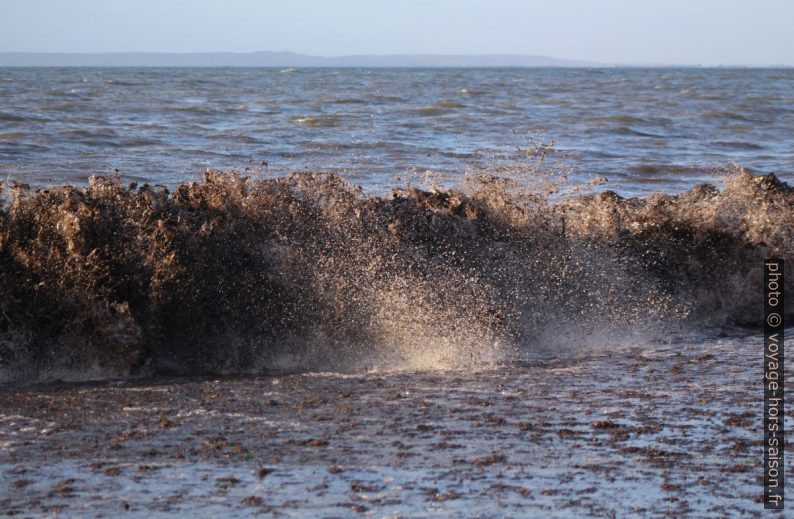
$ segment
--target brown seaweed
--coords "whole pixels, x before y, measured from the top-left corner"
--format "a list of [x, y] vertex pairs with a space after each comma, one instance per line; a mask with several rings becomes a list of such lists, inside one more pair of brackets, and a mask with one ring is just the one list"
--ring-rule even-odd
[[506, 360], [534, 348], [559, 347], [572, 336], [710, 326], [760, 324], [758, 297], [762, 257], [793, 257], [794, 191], [772, 175], [761, 177], [740, 171], [727, 178], [722, 190], [706, 184], [676, 196], [661, 194], [642, 199], [623, 198], [612, 192], [565, 197], [552, 202], [547, 196], [524, 192], [496, 177], [477, 177], [461, 188], [448, 190], [395, 189], [387, 196], [368, 195], [334, 175], [296, 174], [281, 178], [253, 180], [235, 173], [208, 172], [201, 183], [184, 183], [175, 188], [123, 186], [119, 177], [93, 177], [87, 187], [7, 187], [0, 211], [0, 364], [6, 380], [34, 380], [68, 370], [112, 376], [158, 372], [194, 373], [256, 371], [272, 369], [365, 369], [376, 367], [456, 366]]

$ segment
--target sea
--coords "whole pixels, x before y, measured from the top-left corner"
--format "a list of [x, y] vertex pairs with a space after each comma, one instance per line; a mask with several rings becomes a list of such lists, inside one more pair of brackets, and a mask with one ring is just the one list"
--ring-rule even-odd
[[353, 183], [376, 191], [430, 176], [453, 185], [465, 173], [521, 167], [528, 149], [551, 143], [555, 159], [578, 178], [605, 177], [610, 188], [625, 194], [646, 194], [657, 190], [676, 192], [713, 178], [712, 171], [735, 163], [760, 173], [776, 173], [786, 180], [794, 169], [794, 69], [661, 68], [394, 69], [162, 68], [0, 68], [0, 176], [34, 184], [84, 183], [90, 174], [120, 171], [126, 180], [172, 185], [196, 177], [209, 168], [278, 176], [295, 171], [335, 171]]
[[697, 517], [758, 515], [763, 508], [763, 343], [764, 261], [783, 259], [782, 329], [794, 318], [794, 70], [735, 68], [328, 69], [182, 68], [0, 68], [0, 512], [18, 516], [243, 517]]

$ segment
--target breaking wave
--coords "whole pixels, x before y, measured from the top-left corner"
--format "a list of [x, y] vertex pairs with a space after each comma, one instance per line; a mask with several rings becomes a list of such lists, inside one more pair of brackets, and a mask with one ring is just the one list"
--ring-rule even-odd
[[621, 197], [612, 192], [551, 196], [504, 178], [472, 175], [459, 189], [395, 189], [387, 196], [371, 196], [334, 175], [303, 173], [276, 179], [249, 179], [234, 173], [208, 172], [201, 183], [185, 183], [174, 188], [123, 186], [118, 177], [93, 177], [86, 188], [69, 186], [34, 190], [20, 185], [6, 186], [0, 207], [0, 368], [6, 382], [40, 380], [71, 373], [73, 377], [139, 376], [160, 373], [224, 373], [275, 370], [338, 370], [467, 368], [509, 361], [533, 351], [547, 351], [594, 335], [613, 337], [709, 327], [753, 326], [761, 322], [762, 257], [793, 258], [794, 190], [773, 175], [757, 176], [738, 170], [726, 178], [722, 189], [703, 184], [679, 195], [656, 194], [644, 199]]

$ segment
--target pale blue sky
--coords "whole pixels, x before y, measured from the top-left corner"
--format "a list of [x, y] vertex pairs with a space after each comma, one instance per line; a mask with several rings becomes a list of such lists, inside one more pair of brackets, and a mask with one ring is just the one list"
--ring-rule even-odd
[[320, 55], [411, 53], [473, 54], [497, 53], [534, 54], [610, 63], [637, 63], [794, 65], [794, 0], [388, 0], [0, 0], [0, 52], [20, 51], [69, 52], [162, 51], [232, 51], [281, 50]]

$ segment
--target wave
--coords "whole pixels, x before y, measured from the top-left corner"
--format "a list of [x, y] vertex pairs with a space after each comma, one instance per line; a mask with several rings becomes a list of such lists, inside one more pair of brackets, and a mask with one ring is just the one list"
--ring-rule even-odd
[[17, 122], [21, 122], [26, 120], [26, 118], [22, 116], [18, 115], [12, 113], [0, 112], [0, 121]]
[[663, 139], [665, 138], [669, 138], [669, 136], [645, 131], [638, 130], [627, 126], [620, 126], [610, 130], [610, 132], [621, 135], [636, 136], [640, 137], [657, 138]]
[[610, 191], [552, 198], [509, 179], [472, 175], [458, 190], [395, 189], [387, 196], [371, 196], [334, 175], [306, 173], [256, 181], [233, 173], [207, 172], [202, 182], [179, 184], [172, 192], [162, 187], [123, 185], [118, 177], [92, 177], [87, 188], [68, 186], [35, 190], [17, 185], [5, 186], [0, 207], [0, 366], [6, 381], [39, 380], [69, 372], [76, 376], [135, 376], [157, 373], [227, 373], [244, 371], [463, 368], [509, 361], [529, 350], [561, 348], [584, 337], [658, 333], [662, 330], [758, 324], [762, 258], [772, 255], [790, 260], [794, 254], [794, 190], [773, 175], [756, 176], [740, 170], [726, 179], [723, 190], [704, 184], [678, 195], [657, 194], [646, 198], [623, 198]]
[[736, 150], [763, 150], [765, 146], [755, 143], [740, 141], [717, 141], [712, 143], [713, 146], [721, 148]]
[[412, 108], [405, 112], [421, 116], [436, 116], [443, 115], [454, 112], [456, 110], [462, 109], [467, 107], [467, 105], [453, 101], [440, 101], [428, 106]]
[[368, 100], [364, 99], [349, 97], [344, 97], [342, 98], [334, 98], [328, 99], [325, 101], [335, 104], [368, 104]]
[[160, 146], [165, 144], [162, 140], [140, 137], [136, 138], [132, 138], [126, 139], [121, 140], [118, 144], [119, 146], [128, 147], [139, 147], [156, 146]]
[[[667, 179], [671, 176], [678, 176], [700, 174], [706, 173], [709, 169], [701, 167], [680, 165], [672, 164], [660, 164], [644, 163], [629, 166], [627, 170], [645, 175], [654, 175], [665, 174]], [[641, 177], [636, 181], [643, 181]]]
[[7, 112], [0, 112], [0, 122], [46, 122], [50, 120], [42, 116], [28, 115], [30, 114], [23, 115]]
[[645, 125], [668, 126], [672, 123], [672, 119], [661, 117], [642, 117], [634, 115], [624, 114], [617, 114], [613, 115], [609, 115], [596, 118], [595, 121], [602, 124], [605, 123], [619, 123], [622, 125]]
[[311, 127], [333, 127], [337, 125], [340, 117], [333, 115], [323, 115], [321, 116], [308, 116], [294, 117], [290, 118], [290, 122], [300, 125]]
[[759, 122], [758, 120], [739, 113], [728, 111], [710, 111], [700, 114], [701, 119], [722, 119], [735, 121], [748, 122]]

